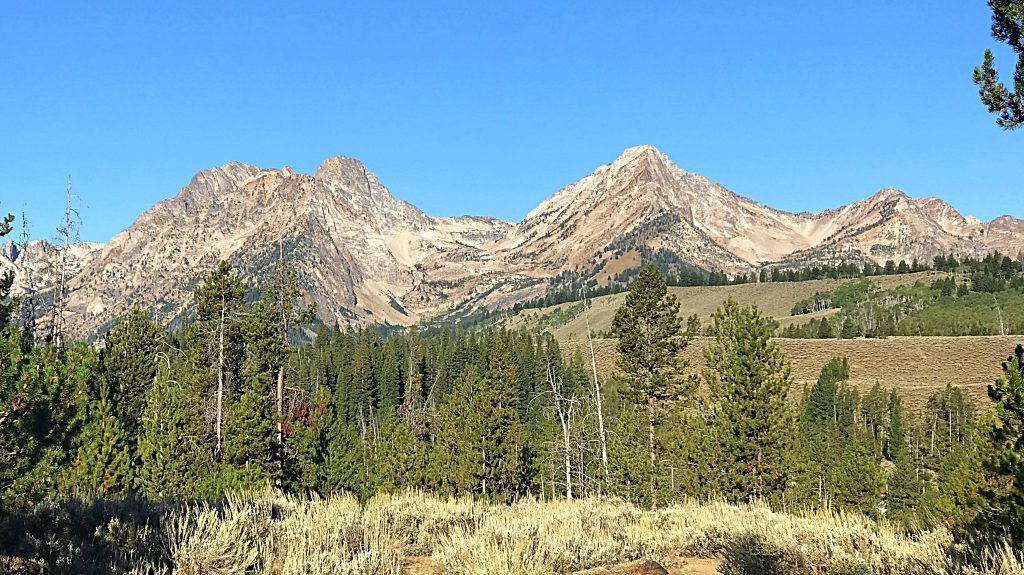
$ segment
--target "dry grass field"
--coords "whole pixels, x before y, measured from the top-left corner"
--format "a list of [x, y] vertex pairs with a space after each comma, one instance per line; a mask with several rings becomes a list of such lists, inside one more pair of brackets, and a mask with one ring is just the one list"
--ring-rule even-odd
[[[128, 572], [140, 575], [535, 575], [568, 574], [640, 559], [657, 561], [669, 567], [672, 575], [709, 575], [717, 571], [732, 575], [821, 575], [831, 573], [873, 573], [879, 575], [946, 573], [1000, 574], [1021, 573], [1021, 560], [1005, 549], [979, 550], [974, 568], [952, 563], [951, 552], [958, 549], [949, 532], [941, 528], [911, 537], [887, 524], [853, 513], [786, 514], [760, 505], [684, 502], [654, 510], [640, 508], [619, 500], [601, 499], [542, 501], [527, 499], [508, 505], [493, 505], [469, 499], [444, 499], [416, 492], [377, 496], [363, 504], [350, 495], [305, 498], [267, 492], [230, 495], [221, 503], [165, 508], [145, 508], [142, 501], [95, 500], [64, 504], [46, 504], [25, 519], [26, 525], [55, 520], [75, 522], [87, 517], [97, 526], [79, 535], [95, 538], [92, 549], [108, 555]], [[47, 572], [47, 560], [8, 555], [10, 549], [0, 549], [0, 572], [31, 575]], [[65, 566], [84, 560], [82, 540], [57, 540], [49, 541], [49, 561]], [[159, 521], [139, 521], [156, 512]]]
[[[836, 310], [828, 310], [820, 314], [791, 317], [789, 313], [796, 303], [812, 296], [818, 292], [830, 291], [841, 285], [855, 281], [850, 279], [836, 280], [827, 279], [801, 282], [760, 283], [724, 286], [670, 287], [670, 293], [676, 295], [680, 303], [680, 313], [684, 318], [696, 313], [706, 325], [710, 320], [711, 314], [729, 297], [744, 305], [756, 304], [765, 315], [778, 321], [784, 326], [795, 321], [805, 322], [814, 317], [821, 317], [836, 313]], [[592, 301], [591, 326], [595, 333], [609, 331], [616, 310], [623, 304], [626, 293], [597, 297]], [[546, 308], [523, 310], [508, 321], [507, 326], [516, 329], [534, 329], [542, 316], [571, 308], [577, 304], [570, 302]], [[922, 272], [911, 274], [871, 277], [871, 281], [884, 290], [921, 281], [929, 283], [937, 277], [946, 275], [938, 272]], [[561, 325], [549, 330], [560, 341], [582, 340], [586, 338], [586, 323], [583, 315], [577, 315]]]
[[[962, 388], [980, 407], [987, 400], [986, 389], [1001, 373], [1000, 365], [1012, 352], [1015, 345], [1024, 341], [1022, 336], [981, 336], [977, 337], [892, 337], [885, 339], [828, 339], [822, 340], [776, 339], [791, 364], [794, 382], [792, 390], [795, 397], [816, 381], [821, 368], [830, 358], [840, 356], [850, 360], [851, 383], [857, 388], [866, 391], [876, 383], [888, 388], [898, 387], [910, 407], [918, 407], [936, 390], [950, 384]], [[615, 340], [601, 339], [594, 341], [599, 371], [603, 374], [614, 373], [616, 356]], [[700, 337], [694, 339], [684, 353], [692, 374], [704, 369], [703, 350], [714, 340]], [[563, 353], [571, 357], [578, 351], [585, 355], [589, 353], [585, 341], [562, 341]]]

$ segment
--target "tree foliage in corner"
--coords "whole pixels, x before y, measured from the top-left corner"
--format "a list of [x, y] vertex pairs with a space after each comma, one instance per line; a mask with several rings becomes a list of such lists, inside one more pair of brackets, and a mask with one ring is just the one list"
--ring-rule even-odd
[[1014, 353], [1003, 365], [1003, 375], [988, 390], [989, 397], [995, 402], [995, 419], [989, 431], [989, 441], [984, 458], [985, 469], [989, 477], [982, 489], [982, 494], [986, 501], [986, 508], [979, 518], [988, 531], [995, 528], [1002, 532], [992, 534], [1004, 539], [1019, 549], [1024, 543], [1024, 347], [1018, 345]]
[[1014, 73], [1014, 81], [1012, 90], [1000, 81], [994, 63], [994, 57], [991, 50], [986, 50], [982, 66], [975, 67], [973, 75], [974, 81], [978, 86], [981, 99], [991, 113], [998, 114], [997, 124], [1005, 129], [1014, 129], [1024, 123], [1024, 0], [989, 0], [988, 3], [993, 12], [992, 33], [994, 38], [1005, 43], [1017, 53], [1018, 59]]

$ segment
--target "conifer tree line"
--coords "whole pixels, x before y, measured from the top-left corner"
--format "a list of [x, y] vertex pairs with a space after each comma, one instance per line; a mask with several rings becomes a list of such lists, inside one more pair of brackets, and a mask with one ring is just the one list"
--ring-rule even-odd
[[1024, 267], [1024, 261], [994, 252], [981, 259], [965, 258], [959, 259], [952, 255], [939, 255], [934, 259], [933, 268], [943, 274], [915, 284], [882, 289], [867, 279], [846, 283], [830, 291], [816, 293], [811, 297], [796, 303], [791, 310], [792, 317], [833, 309], [839, 311], [830, 317], [814, 318], [805, 323], [792, 323], [777, 331], [782, 338], [882, 338], [895, 335], [1003, 335], [1024, 333]]
[[311, 320], [314, 309], [303, 304], [293, 275], [283, 259], [256, 299], [228, 263], [222, 262], [196, 287], [193, 318], [171, 334], [137, 308], [117, 322], [98, 349], [85, 343], [41, 345], [5, 314], [0, 343], [0, 500], [5, 510], [24, 508], [45, 497], [73, 497], [84, 493], [137, 494], [156, 500], [218, 499], [227, 491], [274, 486], [295, 493], [355, 492], [359, 497], [411, 488], [506, 503], [527, 495], [548, 499], [615, 495], [650, 507], [690, 498], [765, 501], [781, 509], [850, 509], [915, 527], [932, 524], [971, 525], [998, 516], [1000, 525], [1018, 526], [1010, 539], [1022, 542], [1015, 475], [1024, 469], [1019, 463], [1021, 358], [1008, 361], [1005, 376], [992, 388], [997, 415], [982, 417], [955, 386], [939, 390], [918, 413], [905, 409], [898, 391], [876, 387], [863, 395], [848, 385], [849, 364], [840, 357], [824, 365], [819, 381], [790, 402], [792, 381], [788, 363], [773, 340], [773, 325], [756, 309], [727, 300], [711, 319], [705, 369], [699, 374], [679, 358], [695, 329], [679, 319], [678, 304], [656, 266], [642, 268], [613, 324], [619, 353], [617, 374], [599, 374], [591, 357], [565, 357], [553, 337], [493, 328], [473, 331], [451, 328], [425, 338], [413, 330], [386, 337], [375, 329], [319, 328], [310, 344], [296, 345], [294, 334]]

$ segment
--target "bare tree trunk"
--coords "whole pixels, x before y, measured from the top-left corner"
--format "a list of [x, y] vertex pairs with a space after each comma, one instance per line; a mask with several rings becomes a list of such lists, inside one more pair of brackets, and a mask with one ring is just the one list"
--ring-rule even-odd
[[649, 450], [649, 454], [651, 466], [650, 486], [651, 494], [651, 503], [652, 509], [655, 505], [656, 491], [656, 464], [655, 441], [655, 429], [654, 424], [655, 410], [655, 406], [653, 398], [648, 398], [648, 414]]
[[[283, 482], [285, 451], [285, 438], [283, 429], [284, 409], [284, 379], [285, 363], [283, 359], [278, 369], [277, 378], [276, 401], [278, 461], [279, 472], [278, 483]], [[281, 319], [280, 323], [282, 343], [287, 347], [288, 339], [288, 333], [287, 296], [288, 282], [285, 267], [283, 244], [279, 241], [279, 279], [280, 283], [279, 291]]]
[[602, 465], [605, 478], [606, 487], [609, 480], [609, 466], [606, 436], [603, 414], [602, 398], [596, 363], [596, 356], [594, 348], [589, 317], [589, 302], [584, 293], [584, 304], [588, 341], [591, 358], [596, 407], [598, 422]]
[[278, 371], [276, 395], [277, 436], [278, 450], [278, 461], [279, 471], [283, 472], [285, 451], [284, 444], [283, 418], [284, 416], [284, 368], [282, 364]]
[[481, 450], [482, 460], [481, 464], [482, 472], [481, 491], [484, 498], [486, 499], [487, 495], [487, 459], [486, 446], [482, 444]]
[[571, 458], [572, 448], [570, 440], [570, 429], [567, 411], [571, 412], [571, 405], [567, 410], [563, 404], [565, 400], [562, 396], [556, 384], [554, 375], [549, 364], [547, 371], [547, 379], [553, 396], [553, 400], [561, 428], [562, 432], [564, 463], [564, 468], [566, 487], [566, 499], [573, 500], [572, 483], [572, 469]]
[[1003, 320], [1003, 316], [995, 293], [992, 294], [998, 316], [1000, 328], [1000, 335], [1005, 336], [1006, 334], [1005, 328]]
[[585, 468], [585, 455], [583, 441], [578, 441], [579, 453], [579, 458], [577, 466], [577, 473], [578, 497], [585, 497], [587, 492], [585, 481], [586, 477], [584, 472]]
[[51, 337], [57, 348], [62, 348], [64, 333], [66, 328], [65, 319], [67, 280], [67, 252], [72, 241], [76, 234], [75, 230], [76, 226], [72, 215], [76, 213], [71, 204], [71, 181], [70, 176], [67, 181], [65, 218], [61, 227], [57, 230], [62, 241], [62, 245], [58, 250], [58, 274], [57, 285], [53, 295], [53, 317], [51, 327]]
[[222, 293], [222, 302], [219, 326], [219, 346], [218, 369], [218, 377], [215, 430], [216, 430], [216, 442], [215, 457], [216, 461], [220, 461], [222, 456], [222, 432], [223, 410], [224, 382], [225, 359], [224, 355], [225, 333], [225, 308], [224, 297]]

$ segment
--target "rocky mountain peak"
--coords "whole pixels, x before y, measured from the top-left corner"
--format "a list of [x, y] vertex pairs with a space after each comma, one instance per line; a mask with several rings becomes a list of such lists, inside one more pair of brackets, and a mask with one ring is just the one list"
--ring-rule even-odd
[[258, 167], [238, 162], [230, 162], [219, 167], [209, 169], [196, 173], [185, 187], [179, 192], [180, 196], [196, 199], [214, 199], [223, 194], [233, 192], [245, 182], [259, 174], [262, 170]]
[[[657, 261], [676, 270], [692, 267], [736, 273], [846, 261], [927, 260], [939, 253], [982, 255], [994, 250], [1017, 254], [1024, 242], [1024, 221], [1007, 216], [986, 224], [961, 216], [951, 205], [934, 198], [916, 199], [889, 187], [862, 201], [819, 213], [793, 214], [771, 208], [734, 193], [703, 176], [682, 170], [652, 145], [627, 148], [617, 159], [561, 189], [515, 224], [488, 217], [431, 217], [396, 197], [359, 160], [342, 156], [330, 157], [309, 176], [290, 169], [264, 169], [236, 162], [200, 172], [175, 196], [154, 206], [108, 243], [77, 250], [69, 301], [72, 323], [82, 336], [97, 332], [136, 304], [151, 307], [165, 323], [188, 313], [193, 288], [220, 259], [227, 259], [255, 286], [272, 271], [281, 245], [293, 265], [307, 299], [316, 301], [322, 322], [354, 325], [376, 322], [405, 326], [434, 315], [504, 307], [540, 295], [569, 278], [592, 278], [600, 284], [627, 279], [643, 263]], [[0, 251], [0, 267], [32, 272], [34, 286], [47, 267], [48, 249], [27, 247], [16, 255], [12, 245]]]
[[[363, 163], [357, 159], [345, 156], [331, 156], [326, 159], [316, 169], [313, 174], [313, 178], [325, 182], [330, 182], [351, 181], [356, 178], [364, 178], [370, 173], [365, 167]], [[374, 175], [374, 183], [377, 179]]]
[[909, 199], [909, 196], [901, 190], [894, 188], [882, 188], [868, 199], [869, 203], [876, 203], [895, 201], [904, 201]]

